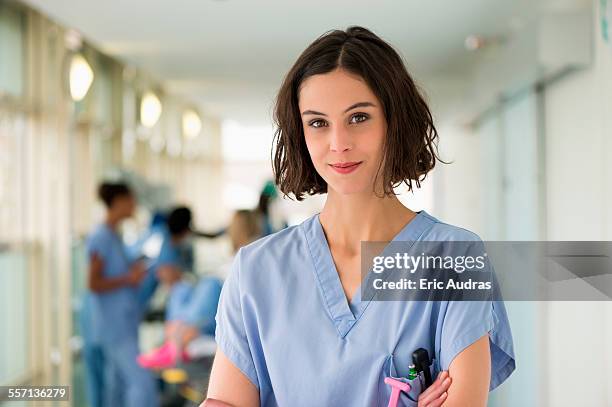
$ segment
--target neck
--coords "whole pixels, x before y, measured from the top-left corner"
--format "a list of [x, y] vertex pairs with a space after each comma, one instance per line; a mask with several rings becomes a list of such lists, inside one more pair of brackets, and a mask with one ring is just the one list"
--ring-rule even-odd
[[118, 226], [122, 219], [121, 217], [114, 213], [109, 211], [106, 217], [105, 222], [111, 229], [116, 230], [117, 230]]
[[330, 190], [324, 207], [320, 215], [320, 219], [330, 246], [341, 246], [354, 253], [359, 253], [361, 241], [390, 241], [416, 214], [407, 208], [394, 196], [381, 198], [373, 194], [342, 195]]

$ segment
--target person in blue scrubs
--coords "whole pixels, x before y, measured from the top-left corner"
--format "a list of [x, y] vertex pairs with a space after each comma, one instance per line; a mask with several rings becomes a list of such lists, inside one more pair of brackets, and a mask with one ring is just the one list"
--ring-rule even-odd
[[438, 162], [437, 134], [429, 108], [393, 47], [363, 27], [349, 27], [346, 31], [335, 30], [320, 36], [302, 53], [287, 74], [277, 96], [274, 118], [277, 126], [273, 169], [279, 190], [300, 200], [306, 195], [328, 194], [322, 211], [301, 223], [252, 243], [239, 251], [230, 274], [223, 287], [217, 317], [216, 339], [218, 346], [204, 406], [387, 406], [392, 391], [385, 379], [408, 381], [412, 352], [423, 347], [434, 359], [429, 371], [435, 380], [425, 391], [418, 380], [413, 378], [411, 392], [401, 393], [398, 405], [427, 407], [450, 406], [486, 406], [489, 391], [500, 385], [515, 369], [513, 341], [503, 301], [381, 301], [361, 296], [361, 241], [481, 241], [473, 232], [445, 223], [423, 210], [414, 212], [403, 205], [393, 191], [402, 182], [413, 191]]
[[[173, 210], [168, 217], [168, 231], [156, 262], [160, 279], [171, 289], [166, 309], [166, 341], [159, 347], [146, 354], [139, 356], [138, 361], [142, 367], [157, 369], [167, 368], [176, 364], [180, 356], [184, 360], [190, 359], [184, 350], [187, 344], [201, 335], [214, 336], [216, 325], [215, 319], [222, 283], [219, 278], [212, 276], [201, 277], [195, 285], [180, 278], [187, 266], [180, 249], [191, 230], [191, 212], [186, 208], [180, 207]], [[226, 232], [230, 238], [234, 251], [261, 236], [261, 229], [258, 215], [253, 211], [241, 210], [236, 212]]]
[[150, 226], [136, 242], [128, 247], [129, 255], [131, 259], [140, 259], [145, 260], [147, 266], [146, 274], [139, 286], [139, 302], [142, 308], [143, 318], [149, 310], [150, 302], [156, 291], [159, 282], [157, 276], [156, 259], [160, 253], [163, 242], [167, 234], [167, 214], [158, 211], [153, 214]]
[[133, 214], [136, 202], [132, 192], [125, 183], [103, 183], [99, 188], [99, 196], [107, 208], [105, 221], [96, 227], [89, 236], [87, 242], [87, 252], [90, 263], [88, 285], [91, 292], [91, 308], [92, 334], [101, 348], [108, 379], [105, 384], [108, 391], [104, 402], [105, 406], [124, 406], [128, 407], [157, 406], [159, 402], [154, 380], [150, 372], [140, 367], [136, 360], [138, 353], [138, 328], [141, 318], [141, 307], [138, 300], [138, 287], [145, 274], [143, 262], [129, 262], [126, 248], [118, 231], [120, 223]]
[[150, 369], [163, 369], [175, 366], [180, 361], [187, 362], [191, 361], [191, 356], [186, 352], [186, 348], [189, 343], [200, 336], [214, 336], [216, 323], [215, 318], [222, 285], [222, 281], [217, 277], [203, 277], [194, 285], [185, 281], [178, 282], [173, 286], [166, 309], [165, 340], [161, 346], [146, 354], [140, 355], [137, 360], [141, 366]]
[[98, 338], [94, 331], [95, 324], [93, 320], [92, 309], [92, 294], [86, 291], [82, 297], [81, 306], [78, 319], [80, 334], [83, 340], [82, 356], [85, 372], [86, 395], [89, 407], [104, 407], [104, 401], [106, 385], [106, 375], [103, 350]]

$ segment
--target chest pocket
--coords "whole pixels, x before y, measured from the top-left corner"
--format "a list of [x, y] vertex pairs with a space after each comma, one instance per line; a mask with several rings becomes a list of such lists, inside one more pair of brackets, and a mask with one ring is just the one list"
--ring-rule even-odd
[[[418, 407], [418, 397], [424, 390], [424, 383], [421, 383], [421, 376], [411, 380], [406, 377], [400, 376], [396, 367], [396, 362], [394, 359], [394, 354], [387, 357], [379, 378], [378, 385], [379, 389], [378, 406], [383, 407], [387, 407], [391, 396], [392, 391], [391, 386], [385, 383], [385, 378], [391, 378], [409, 384], [411, 388], [408, 393], [400, 392], [398, 407]], [[433, 381], [437, 377], [436, 360], [434, 359], [430, 367], [430, 371]]]

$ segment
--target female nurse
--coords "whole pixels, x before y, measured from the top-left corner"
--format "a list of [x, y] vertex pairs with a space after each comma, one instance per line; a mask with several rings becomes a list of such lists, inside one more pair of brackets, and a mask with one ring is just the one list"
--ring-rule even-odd
[[135, 199], [129, 187], [122, 183], [103, 183], [99, 188], [99, 196], [106, 207], [106, 220], [96, 227], [88, 237], [87, 250], [90, 264], [89, 269], [89, 289], [91, 293], [91, 336], [100, 344], [108, 379], [105, 383], [106, 391], [104, 405], [134, 407], [148, 406], [153, 407], [159, 405], [154, 379], [150, 372], [139, 366], [137, 362], [138, 348], [138, 328], [141, 317], [141, 306], [138, 299], [138, 287], [146, 272], [142, 262], [131, 263], [128, 258], [127, 251], [118, 231], [120, 223], [133, 214], [135, 207]]
[[436, 145], [437, 135], [429, 109], [395, 50], [366, 28], [350, 27], [346, 31], [334, 30], [318, 38], [299, 56], [280, 88], [275, 106], [276, 150], [273, 164], [276, 182], [282, 192], [300, 199], [305, 195], [328, 193], [322, 212], [301, 223], [250, 244], [237, 253], [232, 271], [223, 287], [217, 318], [216, 340], [218, 348], [204, 405], [265, 406], [387, 406], [392, 391], [385, 379], [394, 378], [406, 382], [414, 350], [424, 348], [433, 359], [430, 370], [435, 382], [424, 390], [416, 378], [409, 393], [401, 392], [398, 406], [486, 406], [489, 391], [500, 385], [515, 369], [513, 343], [505, 307], [502, 301], [375, 301], [361, 293], [361, 241], [481, 241], [476, 234], [442, 222], [425, 211], [414, 212], [402, 205], [393, 192], [393, 187], [405, 182], [410, 189], [417, 187], [438, 160]]

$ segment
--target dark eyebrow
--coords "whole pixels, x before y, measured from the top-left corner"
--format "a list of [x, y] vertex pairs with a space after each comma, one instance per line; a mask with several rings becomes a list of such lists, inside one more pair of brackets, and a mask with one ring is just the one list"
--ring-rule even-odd
[[[368, 102], [361, 102], [354, 104], [347, 108], [344, 112], [345, 113], [353, 109], [360, 107], [375, 107], [374, 103]], [[316, 115], [327, 116], [326, 114], [312, 110], [306, 110], [302, 113], [303, 117], [305, 115]]]

